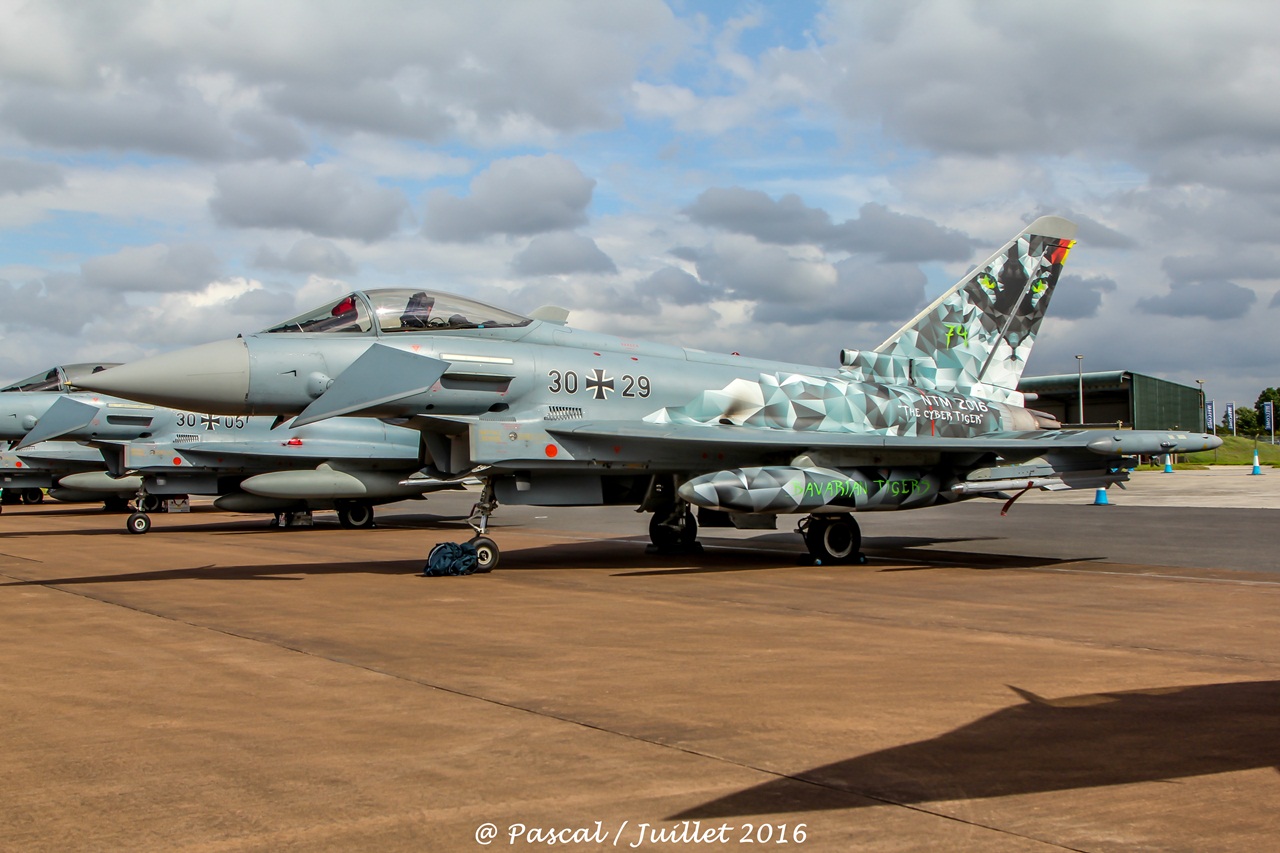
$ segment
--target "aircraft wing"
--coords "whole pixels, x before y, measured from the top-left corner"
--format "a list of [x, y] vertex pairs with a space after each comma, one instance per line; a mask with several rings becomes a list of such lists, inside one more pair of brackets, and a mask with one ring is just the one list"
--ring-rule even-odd
[[734, 425], [590, 421], [548, 428], [548, 432], [568, 446], [581, 442], [589, 452], [591, 444], [620, 441], [650, 443], [656, 446], [679, 446], [686, 450], [712, 452], [730, 448], [737, 452], [757, 450], [762, 453], [799, 452], [820, 449], [917, 453], [992, 454], [1008, 459], [1023, 459], [1054, 451], [1085, 451], [1104, 456], [1197, 452], [1215, 446], [1211, 436], [1202, 433], [1123, 430], [1045, 430], [989, 433], [971, 437], [901, 436], [866, 433], [846, 433], [752, 428]]

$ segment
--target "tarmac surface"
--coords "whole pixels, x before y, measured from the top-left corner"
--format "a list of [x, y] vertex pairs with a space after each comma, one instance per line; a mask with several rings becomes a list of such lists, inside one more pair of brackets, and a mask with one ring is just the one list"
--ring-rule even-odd
[[862, 517], [866, 566], [803, 566], [791, 516], [775, 531], [703, 530], [700, 556], [647, 555], [646, 518], [625, 509], [500, 508], [491, 532], [504, 551], [492, 575], [417, 578], [432, 543], [467, 539], [468, 494], [446, 494], [381, 510], [376, 530], [340, 530], [330, 512], [311, 529], [269, 529], [261, 518], [212, 511], [157, 515], [150, 535], [124, 534], [124, 516], [54, 504], [5, 508], [0, 518], [0, 850], [920, 850], [1273, 850], [1280, 835], [1280, 561], [1276, 557], [1280, 470], [1249, 477], [1249, 469], [1143, 474], [1099, 508], [1090, 493], [1026, 494], [1002, 519], [999, 501]]

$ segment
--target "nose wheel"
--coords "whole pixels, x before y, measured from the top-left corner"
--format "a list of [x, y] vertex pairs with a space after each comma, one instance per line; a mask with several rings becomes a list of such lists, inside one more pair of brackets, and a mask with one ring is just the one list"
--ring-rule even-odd
[[133, 512], [127, 520], [126, 528], [129, 533], [138, 535], [145, 534], [151, 529], [152, 523], [148, 514], [144, 512]]

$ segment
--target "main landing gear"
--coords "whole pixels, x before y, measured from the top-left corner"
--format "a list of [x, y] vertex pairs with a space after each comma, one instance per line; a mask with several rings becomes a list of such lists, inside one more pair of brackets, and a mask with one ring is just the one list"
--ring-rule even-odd
[[653, 509], [649, 527], [649, 534], [652, 545], [647, 550], [651, 553], [669, 555], [702, 553], [702, 545], [697, 541], [698, 523], [689, 504], [677, 497], [677, 483], [675, 478], [669, 475], [658, 475], [653, 478], [640, 510]]
[[815, 564], [866, 564], [866, 558], [860, 551], [862, 537], [860, 527], [850, 513], [835, 514], [812, 514], [800, 521], [799, 530]]
[[374, 511], [372, 505], [363, 501], [345, 500], [335, 503], [335, 508], [340, 526], [349, 529], [366, 529], [374, 527]]
[[687, 503], [679, 501], [659, 507], [650, 519], [649, 530], [652, 552], [660, 554], [685, 554], [702, 552], [701, 544], [697, 540], [698, 525], [695, 516]]

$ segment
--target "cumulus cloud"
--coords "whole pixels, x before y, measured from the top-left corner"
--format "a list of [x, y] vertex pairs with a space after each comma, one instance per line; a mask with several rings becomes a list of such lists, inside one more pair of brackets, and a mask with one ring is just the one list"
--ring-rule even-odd
[[51, 164], [4, 158], [0, 158], [0, 195], [20, 194], [43, 188], [63, 185], [65, 181], [64, 172], [61, 168]]
[[550, 154], [541, 156], [523, 156], [495, 162], [471, 182], [469, 196], [461, 198], [437, 189], [428, 196], [423, 232], [426, 236], [439, 241], [474, 242], [496, 234], [529, 235], [574, 228], [587, 223], [586, 208], [591, 202], [595, 181], [585, 176], [574, 163], [557, 155]]
[[353, 260], [338, 246], [329, 240], [313, 237], [305, 237], [295, 242], [282, 257], [266, 245], [259, 248], [253, 259], [254, 266], [266, 269], [274, 269], [305, 273], [314, 273], [330, 277], [355, 274], [357, 268]]
[[[1256, 110], [1258, 94], [1274, 85], [1277, 47], [1246, 36], [1270, 10], [1260, 3], [1237, 3], [1209, 13], [1193, 0], [1160, 4], [1158, 15], [1147, 4], [1090, 4], [1088, 15], [1046, 15], [1044, 6], [1009, 3], [976, 5], [929, 0], [906, 4], [834, 7], [827, 21], [825, 52], [844, 70], [833, 87], [837, 103], [853, 118], [882, 121], [889, 131], [905, 141], [936, 151], [999, 155], [1014, 152], [1062, 153], [1125, 146], [1136, 152], [1235, 134], [1262, 141], [1280, 131], [1280, 116]], [[1195, 85], [1188, 86], [1188, 69], [1194, 69]], [[974, 46], [1000, 46], [992, 54]], [[1256, 49], [1240, 50], [1242, 38]]]
[[941, 226], [923, 217], [897, 213], [878, 203], [870, 202], [863, 205], [857, 218], [834, 224], [828, 212], [806, 206], [799, 196], [789, 193], [776, 201], [763, 192], [735, 187], [709, 189], [682, 212], [700, 224], [752, 236], [761, 242], [782, 245], [813, 244], [834, 251], [875, 254], [888, 263], [961, 260], [969, 258], [974, 242], [961, 233]]
[[832, 248], [877, 255], [886, 263], [966, 260], [974, 249], [974, 242], [962, 233], [941, 226], [923, 217], [897, 213], [878, 203], [868, 203], [862, 207], [857, 219], [847, 221], [838, 226], [828, 244]]
[[323, 166], [313, 168], [304, 164], [260, 163], [230, 166], [217, 174], [217, 193], [208, 203], [219, 223], [244, 228], [295, 229], [326, 237], [346, 237], [370, 241], [387, 237], [396, 231], [408, 210], [408, 201], [399, 190], [380, 186], [335, 168]]
[[1052, 316], [1063, 319], [1085, 319], [1097, 316], [1105, 293], [1111, 293], [1117, 291], [1117, 284], [1113, 279], [1102, 276], [1091, 276], [1085, 277], [1063, 274], [1053, 291], [1049, 311]]
[[651, 297], [661, 303], [682, 306], [704, 304], [712, 301], [722, 295], [719, 291], [701, 282], [694, 276], [678, 268], [665, 266], [652, 274], [637, 285], [638, 293]]
[[154, 245], [145, 247], [128, 247], [113, 255], [90, 259], [81, 266], [84, 283], [89, 287], [118, 292], [154, 292], [187, 291], [203, 287], [220, 274], [221, 264], [216, 254], [208, 247], [196, 245]]
[[[78, 335], [88, 325], [110, 310], [119, 300], [119, 295], [103, 290], [86, 290], [79, 275], [67, 273], [52, 273], [42, 277], [18, 282], [0, 279], [0, 300], [5, 306], [0, 325], [8, 332], [28, 332], [34, 330], [43, 334]], [[59, 357], [54, 357], [49, 363], [56, 363]], [[52, 305], [58, 306], [56, 310], [49, 310]], [[28, 365], [33, 371], [37, 366]]]
[[561, 275], [576, 273], [617, 273], [617, 268], [613, 261], [602, 251], [590, 237], [569, 232], [557, 232], [536, 237], [512, 259], [512, 268], [515, 273], [522, 276]]
[[1256, 291], [1228, 281], [1213, 281], [1192, 283], [1174, 283], [1167, 294], [1138, 299], [1137, 308], [1145, 313], [1175, 317], [1192, 317], [1213, 320], [1227, 320], [1242, 317], [1257, 300]]
[[693, 221], [732, 232], [751, 235], [761, 242], [788, 245], [803, 243], [821, 243], [832, 237], [831, 217], [824, 211], [806, 206], [798, 195], [786, 194], [776, 201], [764, 192], [737, 187], [708, 189], [682, 211]]
[[905, 263], [873, 263], [864, 258], [854, 257], [836, 264], [837, 281], [832, 310], [833, 316], [860, 321], [893, 321], [904, 322], [924, 307], [926, 277], [917, 265]]

